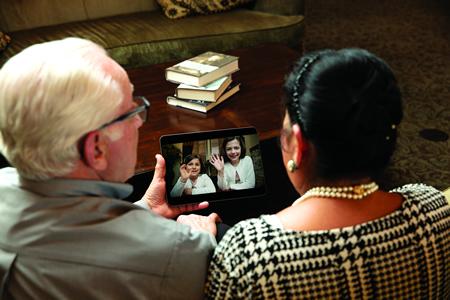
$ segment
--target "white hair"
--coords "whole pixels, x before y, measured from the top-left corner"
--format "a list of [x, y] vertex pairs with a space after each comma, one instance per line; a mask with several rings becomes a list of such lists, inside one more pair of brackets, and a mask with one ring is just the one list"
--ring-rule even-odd
[[111, 120], [121, 103], [124, 96], [119, 84], [106, 72], [103, 64], [109, 59], [104, 49], [90, 41], [77, 38], [66, 38], [66, 39], [34, 45], [24, 50], [6, 62], [0, 71], [0, 150], [10, 163], [16, 167], [21, 176], [35, 180], [42, 180], [65, 175], [72, 171], [80, 156], [78, 146], [79, 139], [90, 131], [94, 130], [106, 122]]

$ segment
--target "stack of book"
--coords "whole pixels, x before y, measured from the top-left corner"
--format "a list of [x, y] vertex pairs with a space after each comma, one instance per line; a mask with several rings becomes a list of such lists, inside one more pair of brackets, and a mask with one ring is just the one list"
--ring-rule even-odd
[[223, 102], [234, 94], [240, 90], [240, 83], [233, 82], [231, 74], [239, 70], [238, 63], [238, 57], [209, 51], [179, 63], [166, 69], [165, 74], [166, 80], [179, 84], [176, 89], [174, 96], [167, 96], [167, 102], [168, 104], [198, 111], [205, 113], [214, 107]]

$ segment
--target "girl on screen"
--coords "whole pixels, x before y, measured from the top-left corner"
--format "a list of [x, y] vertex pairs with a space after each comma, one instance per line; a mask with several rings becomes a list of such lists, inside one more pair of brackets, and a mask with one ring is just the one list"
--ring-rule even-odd
[[244, 138], [241, 136], [226, 137], [223, 141], [221, 149], [221, 155], [213, 154], [211, 157], [210, 162], [216, 169], [218, 173], [217, 180], [218, 187], [223, 191], [232, 190], [239, 190], [253, 188], [255, 187], [255, 174], [252, 160], [250, 156], [246, 156], [246, 150]]
[[183, 195], [194, 195], [198, 194], [213, 193], [217, 191], [212, 181], [208, 175], [204, 173], [204, 166], [201, 157], [198, 155], [188, 155], [184, 158], [183, 163], [180, 167], [180, 176], [171, 191], [170, 194], [171, 197], [179, 197]]

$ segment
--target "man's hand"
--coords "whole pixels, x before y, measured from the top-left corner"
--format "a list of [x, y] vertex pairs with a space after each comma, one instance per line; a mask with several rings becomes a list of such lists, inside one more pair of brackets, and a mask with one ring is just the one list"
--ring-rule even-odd
[[204, 231], [208, 232], [216, 236], [217, 232], [217, 228], [216, 223], [221, 221], [219, 216], [215, 213], [212, 213], [208, 216], [204, 216], [192, 214], [188, 215], [181, 215], [177, 218], [177, 222], [187, 225], [188, 225], [195, 230]]
[[204, 202], [196, 204], [191, 204], [175, 206], [169, 206], [165, 199], [166, 185], [164, 175], [165, 177], [165, 161], [163, 157], [158, 153], [155, 157], [157, 161], [155, 168], [154, 175], [152, 181], [143, 198], [151, 209], [154, 212], [158, 214], [167, 218], [174, 218], [181, 214], [185, 212], [199, 210], [207, 208], [210, 204], [208, 202]]

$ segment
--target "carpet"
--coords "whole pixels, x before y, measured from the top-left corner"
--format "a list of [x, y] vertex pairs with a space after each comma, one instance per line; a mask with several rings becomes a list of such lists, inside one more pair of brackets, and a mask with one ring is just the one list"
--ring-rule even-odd
[[397, 148], [390, 165], [381, 179], [381, 185], [387, 189], [407, 183], [420, 182], [428, 184], [442, 190], [450, 186], [450, 87], [450, 4], [446, 0], [382, 0], [378, 1], [358, 0], [342, 0], [338, 1], [322, 0], [306, 0], [306, 29], [304, 46], [306, 51], [328, 48], [337, 49], [351, 47], [365, 48], [384, 59], [392, 68], [399, 82], [403, 97], [404, 118], [399, 128], [399, 138]]

